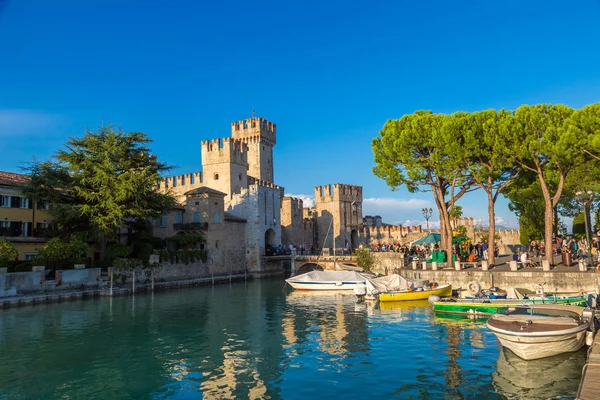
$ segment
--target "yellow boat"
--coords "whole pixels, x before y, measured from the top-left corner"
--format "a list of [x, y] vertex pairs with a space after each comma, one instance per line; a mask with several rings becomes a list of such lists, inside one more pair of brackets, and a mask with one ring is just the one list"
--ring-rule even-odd
[[449, 284], [440, 286], [434, 289], [418, 291], [399, 291], [387, 292], [379, 294], [379, 302], [394, 302], [398, 301], [421, 300], [427, 300], [430, 295], [437, 295], [441, 297], [450, 297], [452, 294], [452, 286]]

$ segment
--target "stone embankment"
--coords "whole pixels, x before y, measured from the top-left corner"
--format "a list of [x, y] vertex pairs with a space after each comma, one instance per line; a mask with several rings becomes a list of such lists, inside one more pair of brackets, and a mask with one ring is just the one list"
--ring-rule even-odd
[[216, 276], [215, 277], [180, 280], [139, 284], [135, 285], [135, 290], [133, 285], [122, 286], [113, 286], [112, 291], [107, 280], [101, 280], [97, 288], [77, 289], [66, 289], [44, 293], [33, 293], [4, 297], [0, 297], [0, 307], [6, 308], [48, 303], [59, 302], [96, 298], [102, 296], [113, 296], [130, 295], [134, 293], [169, 290], [180, 288], [196, 286], [204, 286], [244, 281], [251, 277], [247, 275], [238, 275]]
[[466, 289], [470, 281], [478, 281], [482, 288], [497, 287], [504, 289], [511, 287], [520, 288], [535, 291], [542, 285], [547, 294], [556, 290], [560, 292], [582, 292], [599, 291], [600, 277], [592, 267], [581, 270], [579, 266], [557, 266], [548, 271], [544, 271], [542, 267], [525, 267], [519, 266], [517, 271], [512, 271], [508, 262], [511, 257], [500, 257], [497, 265], [484, 270], [480, 264], [469, 264], [463, 263], [460, 270], [456, 270], [455, 266], [448, 263], [441, 263], [436, 266], [437, 270], [433, 270], [433, 263], [427, 263], [424, 268], [422, 263], [404, 265], [402, 253], [374, 253], [375, 263], [374, 271], [382, 274], [396, 272], [404, 277], [424, 279], [441, 283], [451, 283], [455, 289]]

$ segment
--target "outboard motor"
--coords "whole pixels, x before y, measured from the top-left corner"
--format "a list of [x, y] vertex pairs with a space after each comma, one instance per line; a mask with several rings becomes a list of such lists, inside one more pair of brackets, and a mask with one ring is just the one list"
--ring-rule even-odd
[[596, 309], [597, 307], [597, 293], [588, 293], [587, 296], [586, 302], [586, 306], [592, 308], [592, 309]]
[[367, 292], [366, 286], [357, 286], [355, 287], [354, 288], [354, 293], [358, 299], [360, 301], [364, 300], [364, 298]]

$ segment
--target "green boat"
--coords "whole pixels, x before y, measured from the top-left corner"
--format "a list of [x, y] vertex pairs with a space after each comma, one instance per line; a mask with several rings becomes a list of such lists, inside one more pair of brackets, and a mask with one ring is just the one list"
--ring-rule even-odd
[[457, 299], [452, 299], [436, 301], [432, 302], [435, 313], [457, 314], [464, 315], [487, 317], [497, 313], [505, 308], [517, 305], [538, 304], [563, 304], [574, 305], [584, 307], [586, 304], [587, 296], [582, 295], [580, 296], [556, 296], [540, 298], [520, 299]]

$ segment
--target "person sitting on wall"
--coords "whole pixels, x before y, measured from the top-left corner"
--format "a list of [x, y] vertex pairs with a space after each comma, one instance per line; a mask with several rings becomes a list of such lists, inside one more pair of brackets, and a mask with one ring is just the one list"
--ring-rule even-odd
[[469, 256], [467, 261], [471, 263], [477, 261], [477, 258], [473, 252], [469, 254]]
[[520, 262], [519, 261], [519, 257], [518, 253], [514, 252], [512, 257], [512, 261]]

